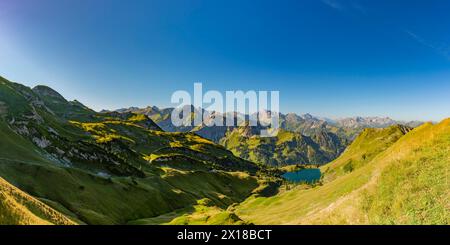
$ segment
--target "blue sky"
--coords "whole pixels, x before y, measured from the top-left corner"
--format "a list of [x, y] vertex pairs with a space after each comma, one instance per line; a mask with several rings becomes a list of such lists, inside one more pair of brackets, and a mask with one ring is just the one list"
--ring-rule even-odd
[[387, 116], [402, 120], [438, 120], [450, 116], [450, 1], [425, 1], [318, 0], [300, 1], [246, 1], [242, 0], [210, 1], [130, 1], [126, 6], [124, 1], [88, 0], [1, 0], [0, 5], [0, 75], [29, 86], [47, 84], [69, 99], [76, 99], [97, 110], [149, 105], [170, 106], [170, 95], [176, 90], [193, 90], [193, 82], [202, 82], [205, 90], [279, 90], [282, 112], [310, 113], [326, 117], [367, 116]]

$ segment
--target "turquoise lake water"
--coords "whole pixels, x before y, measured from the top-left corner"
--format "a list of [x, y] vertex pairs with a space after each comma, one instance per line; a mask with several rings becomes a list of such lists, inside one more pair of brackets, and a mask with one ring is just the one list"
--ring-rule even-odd
[[305, 182], [308, 183], [312, 183], [316, 182], [320, 180], [321, 174], [320, 169], [303, 169], [293, 172], [289, 172], [282, 175], [283, 178], [289, 181], [297, 183]]

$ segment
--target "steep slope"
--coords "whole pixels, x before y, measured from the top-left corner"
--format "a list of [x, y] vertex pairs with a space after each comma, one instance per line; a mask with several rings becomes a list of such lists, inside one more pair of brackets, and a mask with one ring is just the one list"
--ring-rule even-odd
[[260, 137], [254, 133], [250, 127], [239, 127], [228, 133], [224, 139], [219, 142], [236, 155], [245, 159], [263, 164], [275, 166], [280, 166], [296, 164], [323, 164], [336, 158], [345, 148], [345, 144], [334, 134], [319, 130], [308, 137], [301, 134], [280, 129], [277, 136], [268, 138]]
[[59, 93], [48, 87], [43, 85], [38, 85], [32, 89], [32, 90], [48, 109], [54, 114], [60, 117], [68, 119], [68, 118], [72, 119], [76, 118], [80, 120], [87, 120], [93, 116], [95, 112], [77, 101], [68, 101], [61, 95]]
[[236, 213], [246, 221], [262, 224], [450, 224], [450, 208], [449, 203], [450, 191], [448, 179], [450, 171], [450, 118], [436, 125], [425, 124], [409, 132], [385, 150], [374, 151], [379, 153], [371, 160], [356, 169], [320, 186], [308, 189], [299, 187], [270, 198], [252, 197], [237, 207]]
[[259, 185], [254, 175], [260, 168], [255, 164], [236, 157], [224, 148], [198, 136], [191, 134], [163, 132], [150, 118], [131, 113], [96, 113], [76, 102], [68, 102], [56, 92], [47, 87], [39, 86], [33, 90], [0, 77], [0, 176], [17, 187], [79, 223], [96, 224], [124, 224], [133, 220], [154, 217], [180, 209], [192, 207], [199, 199], [208, 198], [219, 208], [224, 208], [247, 197]]
[[151, 120], [141, 114], [130, 114], [128, 118], [125, 114], [119, 114], [117, 118], [109, 115], [102, 121], [84, 123], [73, 121], [70, 122], [91, 135], [97, 144], [118, 156], [121, 159], [133, 160], [134, 166], [140, 169], [144, 169], [148, 163], [154, 166], [165, 166], [191, 170], [199, 168], [205, 170], [247, 171], [255, 174], [259, 167], [251, 162], [235, 157], [232, 153], [221, 146], [198, 136], [192, 133], [178, 133], [162, 132], [156, 124], [143, 123], [144, 119], [146, 121]]
[[161, 109], [155, 106], [151, 107], [150, 106], [145, 108], [135, 108], [137, 107], [125, 108], [116, 110], [116, 112], [123, 113], [127, 113], [142, 114], [147, 116], [161, 127], [164, 131], [169, 132], [189, 132], [195, 128], [195, 126], [192, 126], [195, 115], [200, 113], [201, 111], [193, 106], [187, 106], [192, 112], [191, 117], [186, 118], [185, 122], [183, 124], [187, 126], [174, 126], [171, 120], [171, 116], [174, 111], [175, 110], [180, 112], [184, 109], [166, 108]]
[[0, 178], [0, 225], [10, 224], [31, 225], [44, 225], [48, 224], [65, 225], [71, 225], [75, 224], [73, 221], [41, 202], [18, 189], [7, 182], [4, 179]]
[[131, 221], [127, 224], [138, 225], [242, 225], [247, 223], [242, 220], [233, 212], [229, 210], [225, 210], [214, 205], [209, 198], [205, 198], [198, 201], [197, 204], [192, 207], [182, 209], [156, 217]]
[[327, 182], [337, 177], [355, 170], [363, 166], [370, 161], [380, 153], [385, 150], [397, 141], [412, 129], [401, 125], [395, 125], [384, 129], [369, 128], [364, 130], [352, 143], [339, 158], [328, 164], [321, 167], [321, 170], [324, 174], [324, 181]]

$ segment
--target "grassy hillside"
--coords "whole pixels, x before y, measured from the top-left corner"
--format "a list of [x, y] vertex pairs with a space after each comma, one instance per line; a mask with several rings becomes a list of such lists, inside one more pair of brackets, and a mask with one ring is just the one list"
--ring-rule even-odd
[[326, 162], [338, 155], [345, 145], [335, 134], [316, 128], [307, 136], [300, 133], [283, 130], [275, 138], [260, 138], [248, 127], [236, 128], [229, 132], [222, 146], [193, 133], [165, 132], [146, 115], [132, 112], [113, 112], [97, 113], [75, 101], [70, 102], [48, 87], [40, 86], [33, 89], [0, 78], [0, 223], [17, 224], [196, 224], [346, 224], [449, 224], [449, 207], [450, 119], [437, 125], [425, 124], [413, 130], [402, 126], [365, 130], [339, 158], [320, 169], [325, 174], [321, 184], [313, 187], [304, 185], [278, 193], [279, 179], [275, 176], [279, 169], [271, 169], [240, 158], [234, 155], [271, 165]]
[[[450, 224], [449, 190], [450, 148], [450, 118], [436, 125], [425, 124], [411, 131], [386, 148], [386, 143], [379, 144], [380, 150], [371, 149], [375, 156], [352, 171], [345, 173], [322, 185], [307, 189], [299, 187], [270, 198], [258, 197], [251, 197], [237, 207], [236, 212], [239, 217], [246, 221], [258, 224]], [[364, 137], [360, 138], [373, 138], [366, 144], [375, 146], [377, 137]], [[354, 155], [346, 152], [340, 158], [351, 158], [345, 154]], [[346, 162], [338, 159], [335, 163], [337, 169], [339, 161]], [[397, 130], [390, 128], [395, 135]]]
[[226, 137], [222, 139], [220, 143], [230, 150], [236, 155], [250, 161], [273, 166], [280, 166], [298, 164], [324, 164], [336, 158], [345, 148], [345, 143], [335, 135], [325, 131], [318, 130], [309, 136], [302, 135], [301, 133], [288, 131], [281, 129], [276, 137], [260, 137], [252, 133], [248, 127], [239, 127], [227, 133]]
[[0, 224], [39, 225], [46, 225], [50, 224], [63, 225], [72, 225], [76, 223], [73, 221], [41, 202], [13, 186], [0, 177]]
[[214, 204], [210, 199], [206, 198], [198, 201], [197, 204], [191, 207], [182, 209], [153, 218], [143, 219], [132, 221], [127, 224], [135, 225], [242, 225], [247, 223], [242, 220], [232, 211], [223, 209], [214, 205]]
[[53, 113], [59, 117], [65, 118], [69, 118], [73, 119], [76, 118], [80, 120], [88, 120], [91, 116], [95, 114], [95, 112], [77, 101], [68, 101], [62, 96], [57, 92], [50, 88], [42, 85], [38, 85], [31, 90], [36, 94], [36, 95], [43, 103]]
[[362, 132], [352, 143], [339, 158], [321, 167], [321, 170], [324, 174], [324, 181], [327, 182], [332, 180], [337, 177], [353, 171], [363, 166], [379, 154], [388, 148], [411, 130], [411, 128], [399, 125], [395, 125], [384, 129], [378, 128], [372, 128], [364, 129]]
[[193, 208], [200, 199], [208, 198], [219, 209], [225, 209], [231, 204], [242, 201], [259, 185], [254, 174], [260, 169], [256, 164], [238, 158], [221, 146], [193, 134], [163, 132], [152, 120], [144, 116], [131, 113], [97, 113], [85, 107], [80, 102], [69, 102], [56, 92], [47, 87], [39, 86], [33, 89], [0, 78], [0, 177], [78, 223], [97, 224], [124, 224], [134, 220], [156, 217], [176, 210]]

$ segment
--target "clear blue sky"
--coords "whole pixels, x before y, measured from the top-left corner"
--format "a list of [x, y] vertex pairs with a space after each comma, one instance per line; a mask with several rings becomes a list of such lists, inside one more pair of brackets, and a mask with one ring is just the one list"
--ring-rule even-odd
[[148, 105], [169, 106], [172, 92], [179, 89], [192, 90], [193, 82], [203, 82], [205, 89], [224, 90], [280, 90], [282, 112], [310, 113], [321, 116], [335, 117], [354, 116], [387, 116], [403, 120], [439, 120], [450, 115], [450, 1], [373, 0], [257, 1], [210, 1], [165, 0], [157, 1], [129, 1], [83, 0], [0, 0], [0, 74], [8, 79], [28, 85], [47, 84], [69, 99], [77, 99], [96, 110]]

